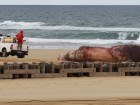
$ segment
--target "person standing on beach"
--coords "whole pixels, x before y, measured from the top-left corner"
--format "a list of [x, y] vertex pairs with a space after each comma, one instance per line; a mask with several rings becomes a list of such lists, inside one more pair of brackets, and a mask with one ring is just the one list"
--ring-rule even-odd
[[16, 36], [18, 43], [18, 49], [21, 50], [22, 50], [23, 39], [24, 37], [22, 29]]

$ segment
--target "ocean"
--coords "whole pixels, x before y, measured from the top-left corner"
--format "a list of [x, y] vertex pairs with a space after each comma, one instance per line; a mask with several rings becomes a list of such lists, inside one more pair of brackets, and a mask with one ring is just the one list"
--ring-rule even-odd
[[46, 5], [42, 6], [15, 6], [0, 6], [0, 34], [15, 36], [20, 30], [24, 30], [24, 35], [27, 43], [31, 49], [76, 49], [82, 46], [94, 46], [109, 47], [114, 45], [131, 44], [140, 44], [140, 6], [50, 6]]

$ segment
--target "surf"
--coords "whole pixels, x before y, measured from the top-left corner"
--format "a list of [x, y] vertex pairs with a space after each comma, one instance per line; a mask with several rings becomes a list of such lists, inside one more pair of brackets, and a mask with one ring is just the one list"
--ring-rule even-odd
[[84, 26], [86, 27], [76, 26], [65, 25], [58, 25], [50, 26], [45, 24], [47, 23], [41, 22], [28, 22], [20, 21], [18, 22], [9, 20], [7, 21], [0, 22], [0, 29], [33, 29], [48, 30], [77, 30], [81, 31], [79, 30], [83, 31], [81, 30], [85, 31], [83, 30], [88, 31], [92, 31], [107, 32], [140, 32], [140, 28], [128, 27], [130, 28], [126, 27], [92, 27]]

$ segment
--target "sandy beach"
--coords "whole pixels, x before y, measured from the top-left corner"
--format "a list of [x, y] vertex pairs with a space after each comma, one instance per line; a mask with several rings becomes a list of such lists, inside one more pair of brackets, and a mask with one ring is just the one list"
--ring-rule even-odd
[[58, 55], [63, 55], [67, 53], [69, 50], [54, 50], [40, 49], [42, 50], [38, 49], [31, 49], [33, 50], [29, 50], [29, 55], [25, 56], [25, 58], [21, 59], [17, 58], [17, 56], [10, 56], [6, 58], [2, 58], [1, 56], [0, 62], [57, 62], [58, 60], [56, 59], [60, 56]]
[[[71, 104], [78, 105], [133, 105], [139, 105], [140, 103], [140, 83], [139, 85], [140, 78], [138, 77], [82, 77], [78, 78], [55, 78], [33, 79], [12, 79], [0, 80], [0, 105], [73, 105]], [[31, 50], [30, 49], [28, 57], [27, 55], [24, 59], [18, 59], [17, 57], [13, 57], [1, 58], [0, 62], [53, 62], [57, 62], [57, 57], [66, 53], [69, 50]]]
[[90, 78], [86, 77], [88, 78], [60, 78], [32, 79], [26, 79], [6, 80], [1, 80], [0, 87], [0, 105], [47, 105], [69, 105], [73, 104], [78, 105], [95, 105], [93, 104], [100, 105], [139, 105], [140, 103], [140, 88], [139, 82], [140, 78], [138, 77], [94, 77]]

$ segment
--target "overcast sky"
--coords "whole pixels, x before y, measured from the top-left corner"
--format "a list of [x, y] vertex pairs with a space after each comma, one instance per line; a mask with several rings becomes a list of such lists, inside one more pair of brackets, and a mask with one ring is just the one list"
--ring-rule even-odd
[[0, 5], [140, 5], [140, 0], [0, 0]]

